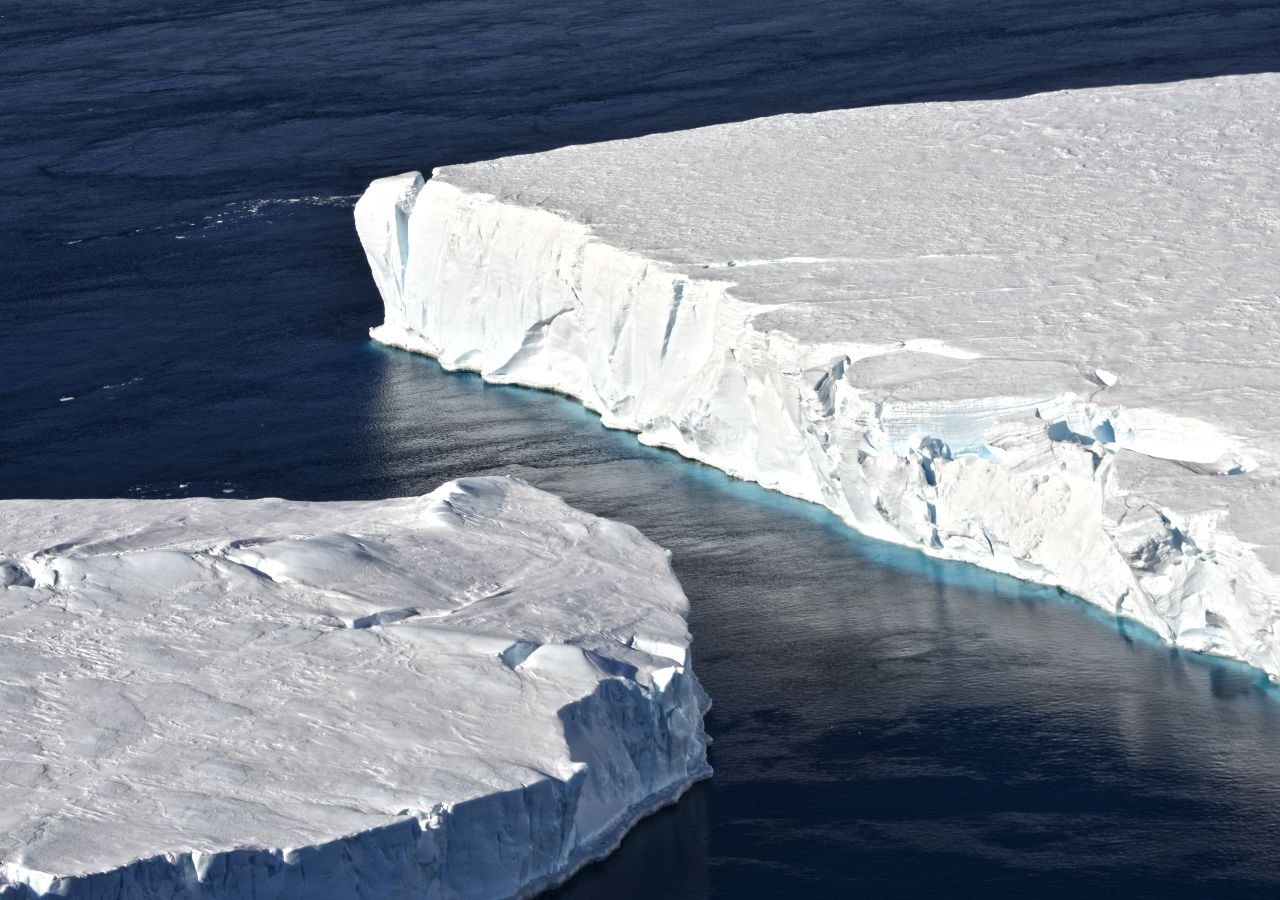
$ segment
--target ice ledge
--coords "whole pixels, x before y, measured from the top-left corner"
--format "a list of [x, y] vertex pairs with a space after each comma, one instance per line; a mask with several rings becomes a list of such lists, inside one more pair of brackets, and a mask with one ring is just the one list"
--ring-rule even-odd
[[[1278, 445], [1277, 298], [1258, 293], [1280, 278], [1265, 214], [1280, 197], [1269, 150], [1279, 138], [1278, 77], [1067, 93], [993, 103], [945, 104], [784, 117], [443, 169], [428, 183], [415, 173], [375, 182], [356, 208], [356, 222], [385, 303], [385, 322], [372, 336], [494, 380], [552, 389], [578, 398], [607, 424], [777, 490], [824, 505], [867, 534], [1067, 590], [1186, 648], [1232, 657], [1279, 675], [1276, 479], [1267, 469]], [[1241, 185], [1226, 201], [1215, 186], [1225, 165]], [[1227, 314], [1205, 297], [1234, 297]]]
[[212, 898], [218, 900], [508, 897], [535, 894], [613, 849], [631, 824], [709, 774], [702, 721], [708, 702], [690, 668], [687, 605], [664, 552], [630, 527], [587, 515], [513, 478], [453, 481], [427, 496], [365, 503], [206, 500], [0, 501], [0, 642], [0, 898]]

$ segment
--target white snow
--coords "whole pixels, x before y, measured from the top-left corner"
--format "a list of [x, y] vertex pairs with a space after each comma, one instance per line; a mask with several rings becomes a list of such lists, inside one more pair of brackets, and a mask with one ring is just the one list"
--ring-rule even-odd
[[689, 667], [686, 602], [663, 551], [630, 527], [584, 514], [512, 478], [455, 481], [426, 496], [375, 502], [303, 503], [276, 500], [0, 501], [0, 898], [415, 898], [500, 897], [533, 893], [611, 849], [634, 821], [706, 775], [703, 693]]
[[783, 492], [824, 504], [865, 533], [1062, 588], [1143, 624], [1180, 646], [1238, 658], [1278, 675], [1280, 372], [1280, 167], [1280, 75], [1054, 93], [1006, 101], [910, 105], [779, 117], [440, 169], [426, 185], [416, 173], [376, 181], [357, 205], [356, 222], [387, 309], [377, 340], [437, 356], [446, 367], [477, 370], [490, 380], [550, 388], [578, 397], [609, 424]]

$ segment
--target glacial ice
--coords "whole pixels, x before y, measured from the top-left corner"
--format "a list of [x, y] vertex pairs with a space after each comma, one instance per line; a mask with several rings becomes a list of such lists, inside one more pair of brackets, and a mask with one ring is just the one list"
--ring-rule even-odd
[[1011, 100], [894, 106], [777, 117], [439, 169], [427, 183], [416, 173], [374, 181], [357, 205], [356, 223], [387, 312], [372, 336], [499, 382], [549, 388], [577, 397], [612, 426], [774, 489], [824, 505], [864, 533], [1068, 590], [1183, 647], [1233, 657], [1279, 676], [1280, 459], [1280, 168], [1280, 75], [1264, 75], [1052, 93]]
[[513, 478], [454, 481], [425, 496], [374, 502], [305, 503], [276, 500], [0, 501], [0, 897], [145, 898], [438, 898], [522, 896], [554, 883], [613, 847], [630, 824], [708, 774], [702, 718], [707, 702], [690, 667], [687, 603], [663, 551], [628, 526], [587, 515]]

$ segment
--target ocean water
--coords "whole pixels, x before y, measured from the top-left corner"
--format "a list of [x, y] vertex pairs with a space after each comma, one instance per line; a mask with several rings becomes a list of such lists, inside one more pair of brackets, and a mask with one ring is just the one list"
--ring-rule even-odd
[[350, 204], [370, 178], [410, 169], [768, 114], [885, 102], [977, 97], [1280, 69], [1280, 4], [1273, 2], [1051, 2], [1040, 0], [765, 3], [445, 2], [9, 2], [0, 14], [0, 497], [276, 495], [300, 499], [372, 498], [422, 492], [455, 475], [512, 472], [591, 511], [629, 521], [669, 548], [692, 603], [696, 669], [717, 704], [709, 717], [716, 777], [638, 827], [613, 857], [576, 877], [557, 897], [1270, 896], [1280, 884], [1280, 699], [1253, 671], [1170, 650], [1065, 596], [858, 538], [823, 512], [636, 443], [561, 397], [490, 385], [366, 340], [381, 312], [351, 225]]

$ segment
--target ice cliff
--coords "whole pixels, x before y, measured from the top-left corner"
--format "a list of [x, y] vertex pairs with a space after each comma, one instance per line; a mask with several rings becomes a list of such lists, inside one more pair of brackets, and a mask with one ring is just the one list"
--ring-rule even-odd
[[424, 497], [353, 503], [209, 500], [0, 501], [0, 898], [309, 898], [480, 898], [529, 895], [611, 849], [637, 817], [676, 798], [693, 780], [709, 775], [702, 722], [706, 700], [690, 668], [686, 602], [664, 552], [628, 526], [586, 515], [515, 479], [487, 478], [455, 481]]
[[554, 389], [578, 398], [609, 425], [786, 493], [825, 505], [870, 535], [1065, 589], [1186, 648], [1234, 657], [1280, 675], [1276, 448], [1280, 445], [1280, 168], [1280, 75], [1065, 92], [1004, 101], [910, 105], [778, 117], [440, 169], [425, 184], [417, 173], [374, 181], [356, 208], [356, 224], [387, 310], [376, 340], [435, 356], [448, 368], [476, 370], [489, 380]]

